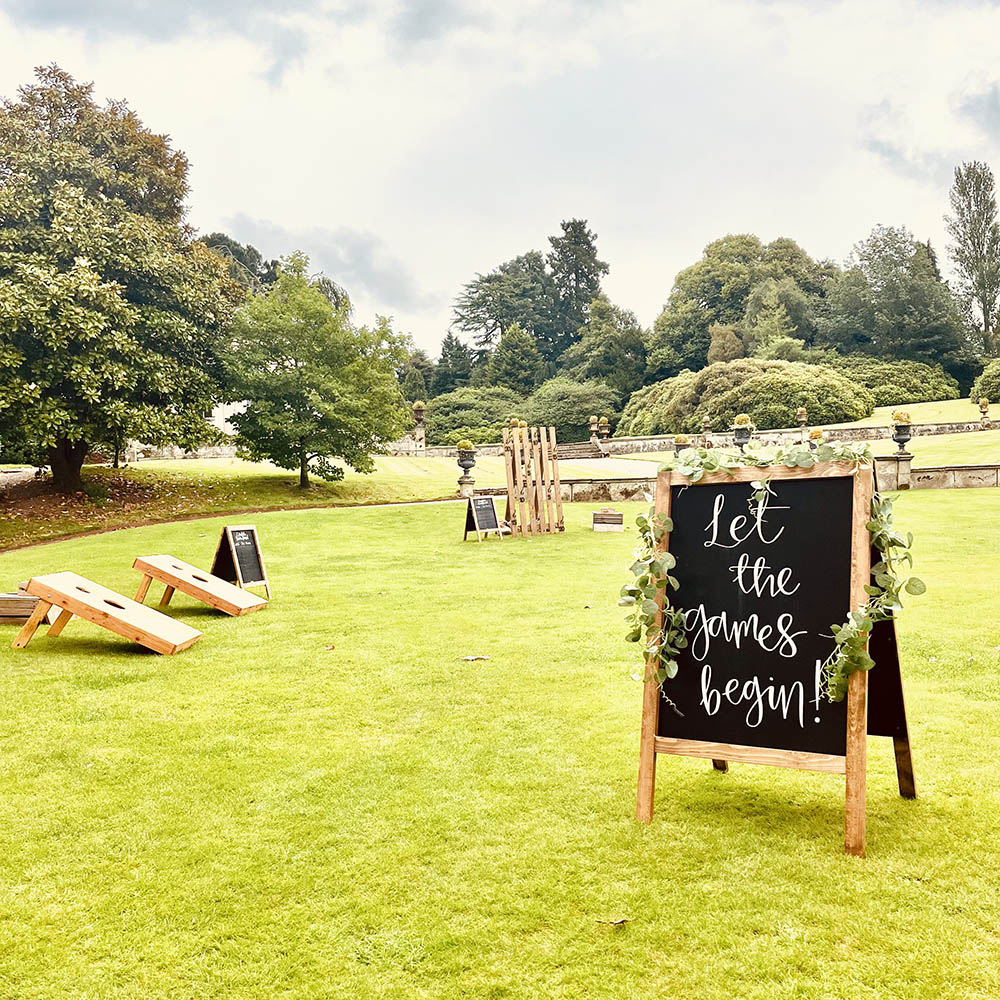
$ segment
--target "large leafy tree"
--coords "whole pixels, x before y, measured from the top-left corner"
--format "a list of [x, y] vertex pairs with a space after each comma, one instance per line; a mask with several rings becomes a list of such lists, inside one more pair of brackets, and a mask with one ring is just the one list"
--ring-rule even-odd
[[222, 394], [221, 334], [243, 292], [227, 277], [224, 261], [194, 239], [182, 220], [188, 165], [183, 153], [171, 149], [166, 137], [151, 133], [123, 102], [96, 105], [90, 84], [81, 84], [56, 66], [36, 70], [37, 81], [0, 106], [0, 424], [45, 449], [56, 489], [66, 492], [82, 489], [81, 466], [90, 447], [136, 437], [148, 442], [194, 446], [211, 432], [204, 418]]
[[477, 347], [484, 353], [492, 348], [506, 329], [515, 323], [540, 340], [550, 339], [549, 329], [553, 321], [554, 287], [543, 256], [539, 251], [530, 251], [498, 266], [486, 275], [478, 275], [463, 288], [454, 305], [454, 325], [460, 331], [472, 334]]
[[950, 193], [951, 215], [946, 217], [947, 230], [953, 241], [949, 248], [959, 276], [961, 291], [978, 313], [985, 351], [990, 355], [1000, 355], [1000, 235], [993, 173], [985, 163], [974, 161], [963, 164], [955, 169], [954, 180]]
[[586, 320], [589, 303], [600, 291], [600, 278], [608, 272], [608, 265], [597, 258], [596, 235], [588, 229], [586, 220], [573, 219], [561, 222], [561, 235], [549, 237], [550, 251], [546, 256], [534, 249], [500, 265], [488, 274], [479, 274], [464, 286], [453, 307], [455, 327], [460, 331], [472, 334], [482, 361], [504, 331], [515, 323], [534, 338], [544, 361], [551, 365], [578, 338], [580, 329]]
[[581, 338], [563, 354], [561, 361], [565, 373], [580, 382], [590, 379], [597, 379], [612, 387], [621, 397], [626, 397], [642, 385], [646, 363], [646, 334], [634, 313], [614, 305], [603, 294], [594, 298], [589, 307], [587, 320], [581, 330]]
[[276, 280], [278, 260], [265, 260], [259, 250], [249, 243], [243, 244], [223, 232], [214, 232], [202, 238], [201, 242], [227, 260], [231, 277], [245, 288], [255, 292], [267, 287]]
[[308, 275], [308, 257], [296, 252], [281, 265], [276, 283], [255, 297], [234, 317], [228, 363], [231, 372], [233, 398], [246, 401], [246, 409], [230, 418], [237, 432], [237, 444], [242, 453], [255, 460], [268, 460], [283, 468], [299, 470], [299, 487], [308, 488], [310, 469], [329, 481], [342, 478], [344, 473], [332, 460], [339, 459], [361, 473], [374, 471], [373, 457], [405, 431], [406, 417], [396, 372], [407, 356], [403, 339], [393, 334], [384, 319], [373, 329], [352, 326], [347, 306], [335, 308]]
[[[697, 370], [705, 366], [711, 339], [708, 329], [714, 324], [742, 326], [753, 291], [772, 281], [788, 314], [802, 314], [803, 322], [815, 312], [824, 293], [829, 277], [837, 271], [832, 264], [815, 262], [792, 240], [780, 237], [766, 246], [753, 234], [729, 235], [706, 246], [701, 260], [683, 270], [676, 276], [668, 301], [654, 325], [647, 368], [647, 381], [672, 376], [684, 368]], [[802, 329], [800, 337], [812, 331]]]
[[925, 244], [916, 241], [905, 228], [879, 227], [855, 247], [850, 266], [831, 291], [828, 341], [840, 349], [859, 348], [884, 358], [911, 360], [941, 365], [967, 386], [973, 369], [970, 365], [970, 350], [958, 305], [947, 286], [938, 276]]

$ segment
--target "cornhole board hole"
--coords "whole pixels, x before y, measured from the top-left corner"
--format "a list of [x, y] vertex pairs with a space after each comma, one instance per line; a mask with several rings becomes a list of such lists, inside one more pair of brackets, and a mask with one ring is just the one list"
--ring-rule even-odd
[[12, 648], [22, 648], [27, 645], [51, 608], [58, 608], [60, 613], [49, 629], [48, 635], [58, 636], [70, 619], [75, 615], [161, 654], [173, 654], [190, 646], [202, 636], [201, 632], [72, 572], [61, 572], [32, 578], [27, 585], [27, 593], [40, 599], [35, 610], [12, 644]]
[[179, 591], [229, 615], [238, 616], [260, 610], [268, 604], [265, 599], [170, 555], [155, 555], [135, 558], [133, 568], [144, 574], [135, 598], [136, 602], [142, 603], [153, 580], [162, 582], [166, 586], [159, 606], [167, 605], [175, 591]]

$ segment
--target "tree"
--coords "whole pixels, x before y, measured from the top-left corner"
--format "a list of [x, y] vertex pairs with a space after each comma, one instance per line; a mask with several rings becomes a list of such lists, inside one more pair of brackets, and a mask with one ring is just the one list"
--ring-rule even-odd
[[737, 328], [731, 325], [716, 323], [709, 328], [710, 344], [707, 354], [707, 359], [709, 364], [719, 361], [728, 361], [737, 359], [745, 356], [745, 350]]
[[578, 382], [598, 378], [625, 397], [642, 385], [646, 363], [646, 334], [633, 313], [612, 304], [602, 293], [594, 298], [589, 307], [587, 319], [581, 331], [581, 338], [562, 355], [561, 362], [565, 373]]
[[474, 280], [466, 284], [454, 304], [454, 324], [460, 331], [473, 334], [475, 343], [482, 353], [487, 351], [496, 343], [502, 332], [515, 323], [535, 337], [544, 340], [551, 339], [550, 327], [553, 322], [553, 283], [542, 254], [536, 250], [500, 265], [487, 275], [477, 274]]
[[558, 440], [564, 442], [586, 440], [589, 436], [589, 416], [594, 415], [616, 418], [621, 404], [620, 393], [605, 383], [595, 379], [579, 382], [564, 376], [559, 376], [542, 383], [528, 400], [525, 409], [525, 419], [532, 425], [555, 426]]
[[372, 454], [379, 453], [405, 430], [406, 418], [395, 370], [406, 355], [402, 339], [393, 334], [384, 319], [373, 329], [352, 327], [346, 307], [334, 308], [307, 273], [308, 257], [295, 252], [281, 264], [276, 283], [254, 297], [234, 318], [229, 362], [234, 398], [248, 401], [245, 410], [229, 418], [236, 430], [239, 452], [254, 460], [268, 460], [282, 468], [299, 470], [299, 486], [308, 488], [310, 468], [326, 480], [342, 479], [344, 470], [330, 461], [338, 458], [359, 472], [373, 472]]
[[747, 323], [744, 334], [747, 346], [755, 353], [775, 341], [793, 338], [796, 332], [796, 328], [778, 294], [778, 283], [770, 279], [763, 283], [763, 292], [752, 320]]
[[90, 84], [80, 84], [55, 65], [36, 71], [37, 83], [20, 88], [18, 101], [6, 99], [0, 109], [0, 423], [45, 447], [55, 488], [65, 493], [82, 490], [81, 466], [90, 447], [138, 436], [151, 444], [174, 443], [191, 448], [212, 434], [204, 417], [222, 397], [221, 333], [243, 295], [218, 256], [196, 241], [182, 221], [188, 165], [183, 153], [171, 149], [166, 137], [150, 133], [123, 101], [96, 106]]
[[839, 350], [860, 348], [880, 357], [940, 364], [966, 388], [976, 372], [958, 306], [947, 285], [937, 278], [925, 244], [916, 241], [904, 228], [880, 227], [855, 247], [850, 266], [830, 294], [829, 339]]
[[491, 356], [487, 368], [486, 379], [488, 385], [505, 387], [523, 395], [529, 394], [540, 379], [542, 359], [534, 340], [519, 324], [514, 323], [504, 332], [496, 349]]
[[950, 192], [951, 216], [946, 216], [947, 230], [953, 241], [949, 248], [959, 276], [960, 291], [974, 306], [978, 313], [984, 348], [988, 355], [1000, 354], [1000, 331], [998, 327], [998, 301], [1000, 297], [1000, 226], [998, 222], [994, 178], [986, 163], [972, 161], [955, 168], [954, 181]]
[[408, 402], [424, 401], [428, 396], [426, 383], [422, 374], [418, 368], [410, 366], [407, 370], [402, 382], [401, 389], [404, 397]]
[[468, 385], [472, 370], [473, 358], [471, 349], [459, 340], [455, 334], [450, 331], [443, 338], [439, 360], [434, 368], [433, 383], [433, 395], [440, 395]]
[[552, 249], [546, 257], [555, 291], [556, 321], [550, 328], [548, 337], [541, 330], [540, 349], [546, 359], [555, 360], [571, 345], [586, 320], [588, 307], [601, 290], [601, 278], [609, 272], [609, 266], [597, 257], [596, 234], [588, 229], [586, 220], [572, 219], [561, 223], [562, 235], [548, 238]]
[[276, 280], [278, 260], [265, 261], [261, 253], [250, 244], [242, 244], [225, 233], [214, 232], [202, 238], [201, 242], [224, 258], [227, 262], [230, 276], [244, 288], [255, 292], [267, 287]]

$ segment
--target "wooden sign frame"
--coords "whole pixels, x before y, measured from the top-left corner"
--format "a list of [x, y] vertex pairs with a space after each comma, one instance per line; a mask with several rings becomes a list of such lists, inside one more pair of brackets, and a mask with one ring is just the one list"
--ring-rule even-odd
[[[264, 586], [267, 599], [271, 600], [271, 592], [266, 569], [261, 550], [259, 538], [255, 525], [225, 525], [214, 556], [210, 574], [232, 583], [231, 577], [235, 576], [235, 584], [244, 590], [254, 586]], [[236, 547], [232, 533], [237, 531], [249, 531], [253, 537], [256, 554], [263, 579], [251, 581], [244, 580], [240, 566]], [[227, 560], [232, 562], [233, 574], [227, 574], [220, 571], [220, 561], [223, 568], [228, 568]]]
[[565, 531], [558, 463], [558, 450], [555, 427], [519, 427], [503, 428], [503, 442], [507, 490], [506, 521], [512, 537], [528, 537]]
[[[496, 533], [499, 539], [503, 540], [503, 527], [496, 509], [495, 499], [491, 496], [483, 497], [468, 497], [465, 526], [463, 537], [463, 541], [467, 540], [470, 531], [475, 531], [478, 541], [482, 541], [484, 536], [488, 536], [491, 533]], [[476, 509], [476, 500], [482, 501], [486, 500], [491, 504], [496, 524], [496, 528], [486, 527], [481, 527]]]
[[[847, 853], [863, 857], [866, 849], [866, 791], [869, 675], [864, 670], [851, 673], [848, 684], [846, 750], [845, 756], [662, 737], [658, 735], [662, 694], [655, 680], [655, 663], [647, 659], [643, 695], [636, 814], [638, 822], [650, 823], [653, 813], [657, 755], [668, 754], [711, 759], [716, 770], [727, 771], [729, 761], [761, 764], [845, 775], [845, 805], [844, 848]], [[861, 607], [869, 600], [864, 588], [871, 580], [871, 540], [866, 526], [870, 519], [874, 487], [873, 467], [840, 463], [820, 463], [808, 470], [781, 466], [740, 468], [706, 474], [696, 482], [665, 469], [658, 472], [654, 508], [655, 514], [671, 516], [672, 486], [697, 486], [752, 482], [763, 479], [776, 480], [852, 477], [851, 546], [849, 608], [830, 608], [831, 624], [845, 618], [848, 610]], [[910, 741], [904, 718], [902, 733], [893, 739], [900, 795], [907, 798], [915, 797]], [[656, 546], [659, 554], [668, 550], [670, 534], [666, 532]], [[658, 587], [659, 622], [661, 626], [665, 590]]]

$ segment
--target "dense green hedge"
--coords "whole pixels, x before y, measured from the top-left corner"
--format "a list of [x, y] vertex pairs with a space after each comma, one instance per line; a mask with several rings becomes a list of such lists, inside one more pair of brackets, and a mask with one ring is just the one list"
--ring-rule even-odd
[[513, 417], [522, 417], [526, 399], [511, 390], [500, 387], [464, 387], [436, 397], [428, 402], [425, 417], [428, 444], [454, 444], [464, 436], [478, 443], [499, 441], [502, 427]]
[[589, 416], [608, 416], [613, 426], [616, 421], [620, 406], [620, 395], [604, 382], [597, 380], [578, 382], [563, 375], [551, 379], [539, 386], [528, 400], [525, 409], [525, 419], [532, 425], [555, 426], [557, 441], [564, 442], [586, 440], [589, 436]]
[[726, 431], [737, 413], [746, 412], [759, 430], [796, 426], [796, 409], [804, 405], [811, 425], [858, 420], [870, 415], [874, 407], [874, 397], [868, 389], [829, 367], [801, 363], [744, 358], [710, 365], [698, 372], [685, 371], [673, 378], [648, 386], [631, 395], [615, 436], [629, 436], [700, 431], [706, 418], [714, 431]]
[[980, 399], [985, 397], [992, 403], [1000, 403], [1000, 358], [988, 363], [973, 384], [971, 392], [972, 403], [977, 403]]
[[854, 381], [867, 387], [873, 394], [876, 406], [891, 406], [910, 403], [960, 398], [959, 383], [938, 365], [931, 365], [913, 361], [883, 361], [864, 354], [853, 354], [840, 357], [832, 365]]

